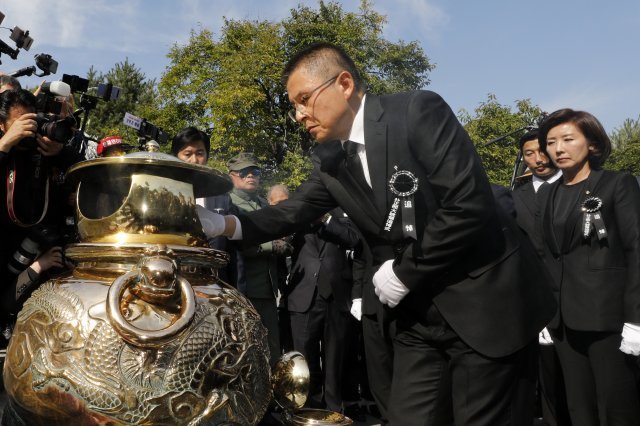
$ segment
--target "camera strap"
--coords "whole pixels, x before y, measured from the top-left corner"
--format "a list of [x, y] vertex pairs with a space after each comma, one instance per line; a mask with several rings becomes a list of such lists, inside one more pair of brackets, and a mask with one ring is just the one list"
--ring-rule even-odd
[[[30, 223], [26, 223], [21, 220], [16, 213], [15, 208], [15, 190], [18, 176], [17, 171], [15, 158], [11, 158], [7, 170], [7, 176], [6, 180], [7, 184], [7, 195], [6, 202], [9, 218], [17, 225], [21, 227], [31, 227], [41, 222], [44, 218], [48, 210], [49, 194], [49, 175], [46, 176], [43, 208], [39, 218], [36, 222]], [[38, 160], [36, 175], [37, 174], [45, 172], [41, 169], [42, 164], [41, 160]], [[36, 195], [35, 191], [27, 195], [27, 196], [31, 202]]]

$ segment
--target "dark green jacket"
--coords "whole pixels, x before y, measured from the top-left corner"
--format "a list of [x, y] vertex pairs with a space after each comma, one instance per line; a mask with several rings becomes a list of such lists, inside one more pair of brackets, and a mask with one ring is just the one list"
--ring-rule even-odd
[[[238, 252], [242, 258], [242, 262], [238, 262], [244, 267], [238, 271], [238, 288], [246, 288], [246, 295], [251, 298], [275, 298], [278, 291], [278, 273], [277, 258], [273, 251], [273, 243], [270, 241], [258, 245], [245, 247]], [[234, 189], [230, 194], [232, 203], [242, 212], [248, 212], [260, 209], [268, 205], [265, 199], [254, 194], [250, 194], [242, 190]]]

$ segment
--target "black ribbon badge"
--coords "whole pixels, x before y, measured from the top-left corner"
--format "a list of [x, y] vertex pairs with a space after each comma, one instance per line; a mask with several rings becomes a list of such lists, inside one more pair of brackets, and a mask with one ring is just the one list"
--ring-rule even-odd
[[390, 232], [399, 208], [401, 208], [403, 237], [417, 240], [415, 220], [414, 199], [413, 195], [418, 189], [418, 179], [412, 172], [405, 170], [400, 170], [395, 166], [396, 171], [389, 180], [389, 188], [395, 197], [389, 212], [385, 221], [384, 232]]
[[596, 234], [599, 240], [607, 238], [607, 231], [600, 210], [603, 204], [602, 200], [598, 197], [588, 197], [582, 202], [581, 209], [583, 212], [583, 221], [582, 226], [584, 238], [588, 238], [592, 231], [592, 229], [596, 229]]

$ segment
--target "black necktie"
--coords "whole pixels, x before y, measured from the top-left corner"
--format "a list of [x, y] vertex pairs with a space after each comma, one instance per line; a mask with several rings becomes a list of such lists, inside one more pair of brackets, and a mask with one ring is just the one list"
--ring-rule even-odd
[[346, 164], [347, 168], [350, 173], [358, 183], [361, 186], [366, 189], [372, 189], [367, 182], [364, 174], [363, 167], [358, 154], [358, 143], [352, 141], [346, 140], [343, 146], [345, 150], [346, 154]]

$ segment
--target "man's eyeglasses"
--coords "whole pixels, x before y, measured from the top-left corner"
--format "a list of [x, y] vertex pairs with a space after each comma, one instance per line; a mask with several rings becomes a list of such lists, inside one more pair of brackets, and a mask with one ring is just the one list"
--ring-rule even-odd
[[237, 173], [239, 177], [244, 179], [245, 178], [250, 174], [255, 177], [260, 177], [261, 175], [261, 170], [258, 168], [253, 167], [248, 167], [234, 172]]
[[288, 112], [288, 116], [295, 122], [297, 122], [296, 117], [297, 113], [304, 115], [307, 110], [307, 106], [309, 101], [315, 92], [324, 87], [330, 83], [336, 80], [340, 74], [338, 74], [333, 77], [327, 80], [309, 92], [301, 96], [299, 102], [293, 102], [293, 109]]

